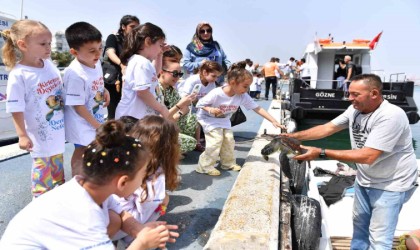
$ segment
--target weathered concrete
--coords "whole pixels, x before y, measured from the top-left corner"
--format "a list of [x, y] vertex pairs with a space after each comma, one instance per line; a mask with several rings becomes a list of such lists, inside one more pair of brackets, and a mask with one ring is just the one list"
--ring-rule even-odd
[[[253, 144], [245, 163], [226, 201], [218, 221], [204, 249], [278, 249], [280, 181], [280, 170], [278, 158], [278, 153], [274, 154], [266, 162], [261, 155], [261, 149], [269, 142], [265, 139], [257, 139]], [[265, 129], [268, 134], [279, 134], [280, 130], [274, 128], [270, 122], [264, 120], [257, 135], [262, 136]], [[273, 101], [268, 113], [280, 120], [280, 103]]]

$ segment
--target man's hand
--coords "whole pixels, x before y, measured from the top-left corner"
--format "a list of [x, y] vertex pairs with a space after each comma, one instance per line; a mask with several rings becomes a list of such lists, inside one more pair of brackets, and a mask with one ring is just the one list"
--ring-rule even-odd
[[307, 150], [307, 152], [303, 154], [295, 156], [294, 158], [295, 160], [308, 161], [313, 160], [319, 158], [319, 154], [321, 153], [321, 149], [319, 148], [314, 147], [306, 146], [301, 145], [300, 147]]

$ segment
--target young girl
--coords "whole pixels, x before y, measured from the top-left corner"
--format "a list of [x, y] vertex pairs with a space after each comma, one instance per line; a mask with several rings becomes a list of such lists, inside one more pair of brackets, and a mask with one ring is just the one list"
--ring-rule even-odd
[[140, 119], [147, 115], [161, 114], [164, 118], [169, 118], [169, 111], [162, 102], [161, 97], [156, 95], [156, 88], [158, 85], [158, 80], [155, 67], [153, 66], [152, 61], [162, 57], [162, 49], [165, 45], [165, 35], [160, 27], [150, 23], [146, 23], [137, 27], [127, 34], [121, 58], [121, 63], [126, 65], [125, 81], [123, 87], [122, 96], [116, 110], [116, 120], [122, 116], [131, 116]]
[[[197, 100], [199, 100], [207, 94], [216, 87], [216, 81], [221, 74], [222, 74], [223, 70], [222, 66], [218, 63], [214, 61], [210, 61], [204, 60], [206, 61], [202, 61], [202, 65], [200, 66], [198, 74], [193, 75], [186, 79], [182, 84], [183, 85], [178, 86], [178, 91], [181, 97], [185, 96], [192, 93], [194, 88], [197, 85], [201, 87], [197, 93]], [[201, 129], [199, 124], [196, 129], [195, 138], [197, 142], [195, 150], [202, 152], [206, 149], [204, 147], [200, 142], [200, 137]], [[191, 113], [196, 113], [197, 111], [194, 107]]]
[[46, 194], [32, 202], [16, 215], [7, 227], [0, 244], [1, 249], [31, 248], [42, 249], [90, 249], [94, 248], [109, 249], [115, 249], [107, 233], [107, 227], [109, 223], [109, 209], [120, 216], [119, 227], [130, 235], [136, 238], [128, 249], [146, 249], [166, 246], [166, 242], [174, 242], [178, 234], [168, 231], [178, 227], [159, 222], [155, 222], [142, 225], [136, 221], [129, 213], [123, 211], [112, 195], [113, 194], [123, 197], [128, 196], [140, 186], [146, 174], [146, 167], [149, 163], [150, 153], [139, 141], [125, 134], [121, 122], [112, 120], [99, 127], [96, 139], [87, 148], [83, 157], [83, 170], [84, 176], [77, 175], [70, 181]]
[[[175, 190], [179, 183], [178, 176], [178, 165], [180, 154], [180, 149], [178, 141], [178, 136], [179, 132], [175, 123], [167, 120], [159, 116], [147, 116], [137, 122], [130, 131], [130, 135], [140, 140], [151, 152], [151, 160], [147, 167], [145, 183], [131, 195], [125, 198], [118, 199], [123, 209], [129, 213], [142, 224], [152, 221], [156, 221], [159, 217], [165, 213], [169, 201], [169, 197], [165, 190]], [[118, 233], [114, 239], [121, 239], [125, 234]], [[132, 239], [131, 237], [127, 237], [123, 239], [128, 244]]]
[[38, 21], [28, 20], [20, 20], [13, 24], [10, 30], [6, 30], [1, 33], [7, 39], [2, 50], [4, 63], [11, 70], [7, 86], [7, 94], [6, 111], [12, 115], [19, 141], [19, 147], [30, 152], [33, 159], [32, 172], [32, 186], [31, 190], [34, 198], [65, 182], [63, 167], [63, 156], [65, 141], [63, 104], [62, 97], [63, 84], [58, 70], [50, 60], [52, 35], [46, 26]]
[[255, 112], [271, 122], [275, 127], [284, 128], [272, 116], [263, 109], [257, 105], [247, 93], [249, 87], [253, 78], [250, 72], [245, 69], [246, 63], [243, 61], [232, 65], [228, 72], [228, 84], [224, 86], [214, 89], [197, 103], [199, 110], [197, 114], [198, 119], [204, 130], [206, 142], [206, 149], [200, 156], [196, 171], [202, 173], [214, 176], [220, 175], [220, 171], [213, 167], [220, 155], [221, 168], [225, 170], [231, 170], [238, 171], [242, 168], [235, 163], [234, 150], [235, 143], [231, 126], [230, 117], [238, 108], [241, 105], [248, 109], [253, 109]]

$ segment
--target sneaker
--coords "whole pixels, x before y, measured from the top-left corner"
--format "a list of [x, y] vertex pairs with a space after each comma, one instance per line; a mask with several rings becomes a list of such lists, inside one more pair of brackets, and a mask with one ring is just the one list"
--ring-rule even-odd
[[225, 170], [240, 171], [241, 170], [241, 166], [240, 166], [236, 164], [233, 165], [229, 167], [227, 167], [222, 165], [221, 167], [224, 171]]
[[204, 152], [205, 150], [205, 148], [201, 143], [197, 143], [195, 149], [193, 150], [200, 152]]
[[203, 170], [200, 166], [198, 166], [195, 171], [199, 173], [206, 174], [212, 176], [217, 176], [221, 175], [220, 171], [214, 168], [208, 171]]

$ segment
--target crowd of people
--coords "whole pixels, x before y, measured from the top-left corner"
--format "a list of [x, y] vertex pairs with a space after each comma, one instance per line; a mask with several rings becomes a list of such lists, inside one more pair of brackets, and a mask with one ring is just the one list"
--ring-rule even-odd
[[[178, 47], [166, 44], [164, 30], [151, 23], [141, 23], [137, 17], [128, 15], [121, 19], [118, 32], [108, 36], [104, 51], [101, 32], [89, 23], [77, 22], [67, 27], [65, 34], [71, 53], [75, 58], [66, 69], [62, 77], [50, 59], [52, 35], [46, 25], [34, 20], [20, 20], [2, 34], [7, 40], [2, 50], [5, 65], [11, 70], [7, 87], [7, 112], [12, 113], [19, 141], [19, 147], [30, 152], [32, 159], [32, 202], [16, 215], [5, 231], [0, 246], [5, 249], [32, 247], [51, 249], [76, 247], [86, 249], [98, 247], [114, 249], [113, 241], [120, 240], [130, 249], [164, 248], [167, 242], [174, 242], [178, 236], [177, 227], [156, 220], [165, 212], [170, 200], [166, 190], [175, 190], [180, 182], [178, 164], [182, 154], [194, 150], [201, 151], [196, 172], [210, 176], [218, 176], [223, 171], [241, 171], [241, 166], [237, 165], [234, 153], [235, 144], [230, 117], [241, 106], [252, 110], [272, 123], [275, 128], [286, 128], [254, 101], [260, 98], [261, 88], [265, 81], [265, 100], [269, 99], [270, 87], [275, 100], [278, 80], [298, 75], [310, 86], [310, 70], [304, 59], [297, 61], [292, 56], [285, 65], [275, 56], [261, 68], [249, 59], [231, 64], [219, 43], [213, 39], [213, 28], [208, 22], [198, 24], [191, 42], [183, 53]], [[284, 135], [301, 140], [319, 139], [349, 127], [353, 150], [348, 151], [307, 147], [307, 153], [296, 157], [297, 160], [310, 160], [322, 157], [358, 163], [354, 211], [354, 229], [352, 249], [365, 249], [375, 246], [387, 247], [391, 244], [401, 207], [411, 196], [415, 189], [417, 178], [417, 169], [411, 139], [411, 133], [405, 113], [382, 98], [382, 82], [377, 76], [368, 74], [357, 76], [347, 55], [338, 67], [343, 71], [345, 62], [348, 66], [340, 75], [341, 87], [350, 81], [349, 99], [353, 104], [341, 115], [329, 123], [304, 131]], [[75, 146], [71, 161], [72, 179], [65, 183], [63, 164], [65, 140]], [[184, 74], [189, 74], [184, 81], [179, 81]]]
[[[65, 35], [74, 59], [65, 70], [62, 76], [50, 59], [52, 35], [46, 25], [34, 20], [20, 20], [2, 34], [7, 40], [2, 50], [5, 64], [11, 71], [7, 87], [7, 112], [12, 114], [19, 140], [19, 147], [30, 152], [32, 159], [32, 189], [33, 201], [17, 214], [9, 224], [2, 238], [1, 247], [7, 249], [18, 247], [36, 247], [48, 249], [78, 247], [83, 249], [108, 246], [113, 249], [113, 241], [120, 240], [130, 249], [164, 248], [167, 242], [174, 242], [178, 236], [177, 226], [155, 221], [164, 213], [169, 202], [168, 190], [175, 190], [180, 180], [178, 164], [182, 154], [195, 149], [202, 152], [196, 172], [210, 176], [221, 175], [214, 166], [220, 155], [221, 170], [239, 171], [241, 167], [235, 163], [233, 135], [229, 117], [242, 105], [267, 119], [276, 127], [284, 127], [256, 103], [248, 94], [249, 87], [253, 81], [253, 75], [247, 70], [245, 61], [231, 64], [220, 46], [212, 37], [212, 26], [208, 23], [199, 23], [191, 42], [183, 54], [179, 48], [165, 43], [165, 34], [161, 28], [151, 23], [141, 24], [137, 17], [128, 15], [121, 19], [118, 32], [108, 36], [104, 51], [102, 47], [102, 35], [97, 28], [87, 22], [77, 22], [66, 28]], [[71, 161], [72, 179], [65, 183], [63, 157], [65, 141], [75, 145]], [[178, 85], [182, 73], [180, 61], [190, 77]], [[60, 237], [56, 238], [44, 230], [56, 232]], [[207, 148], [202, 143], [201, 128], [202, 128]]]

